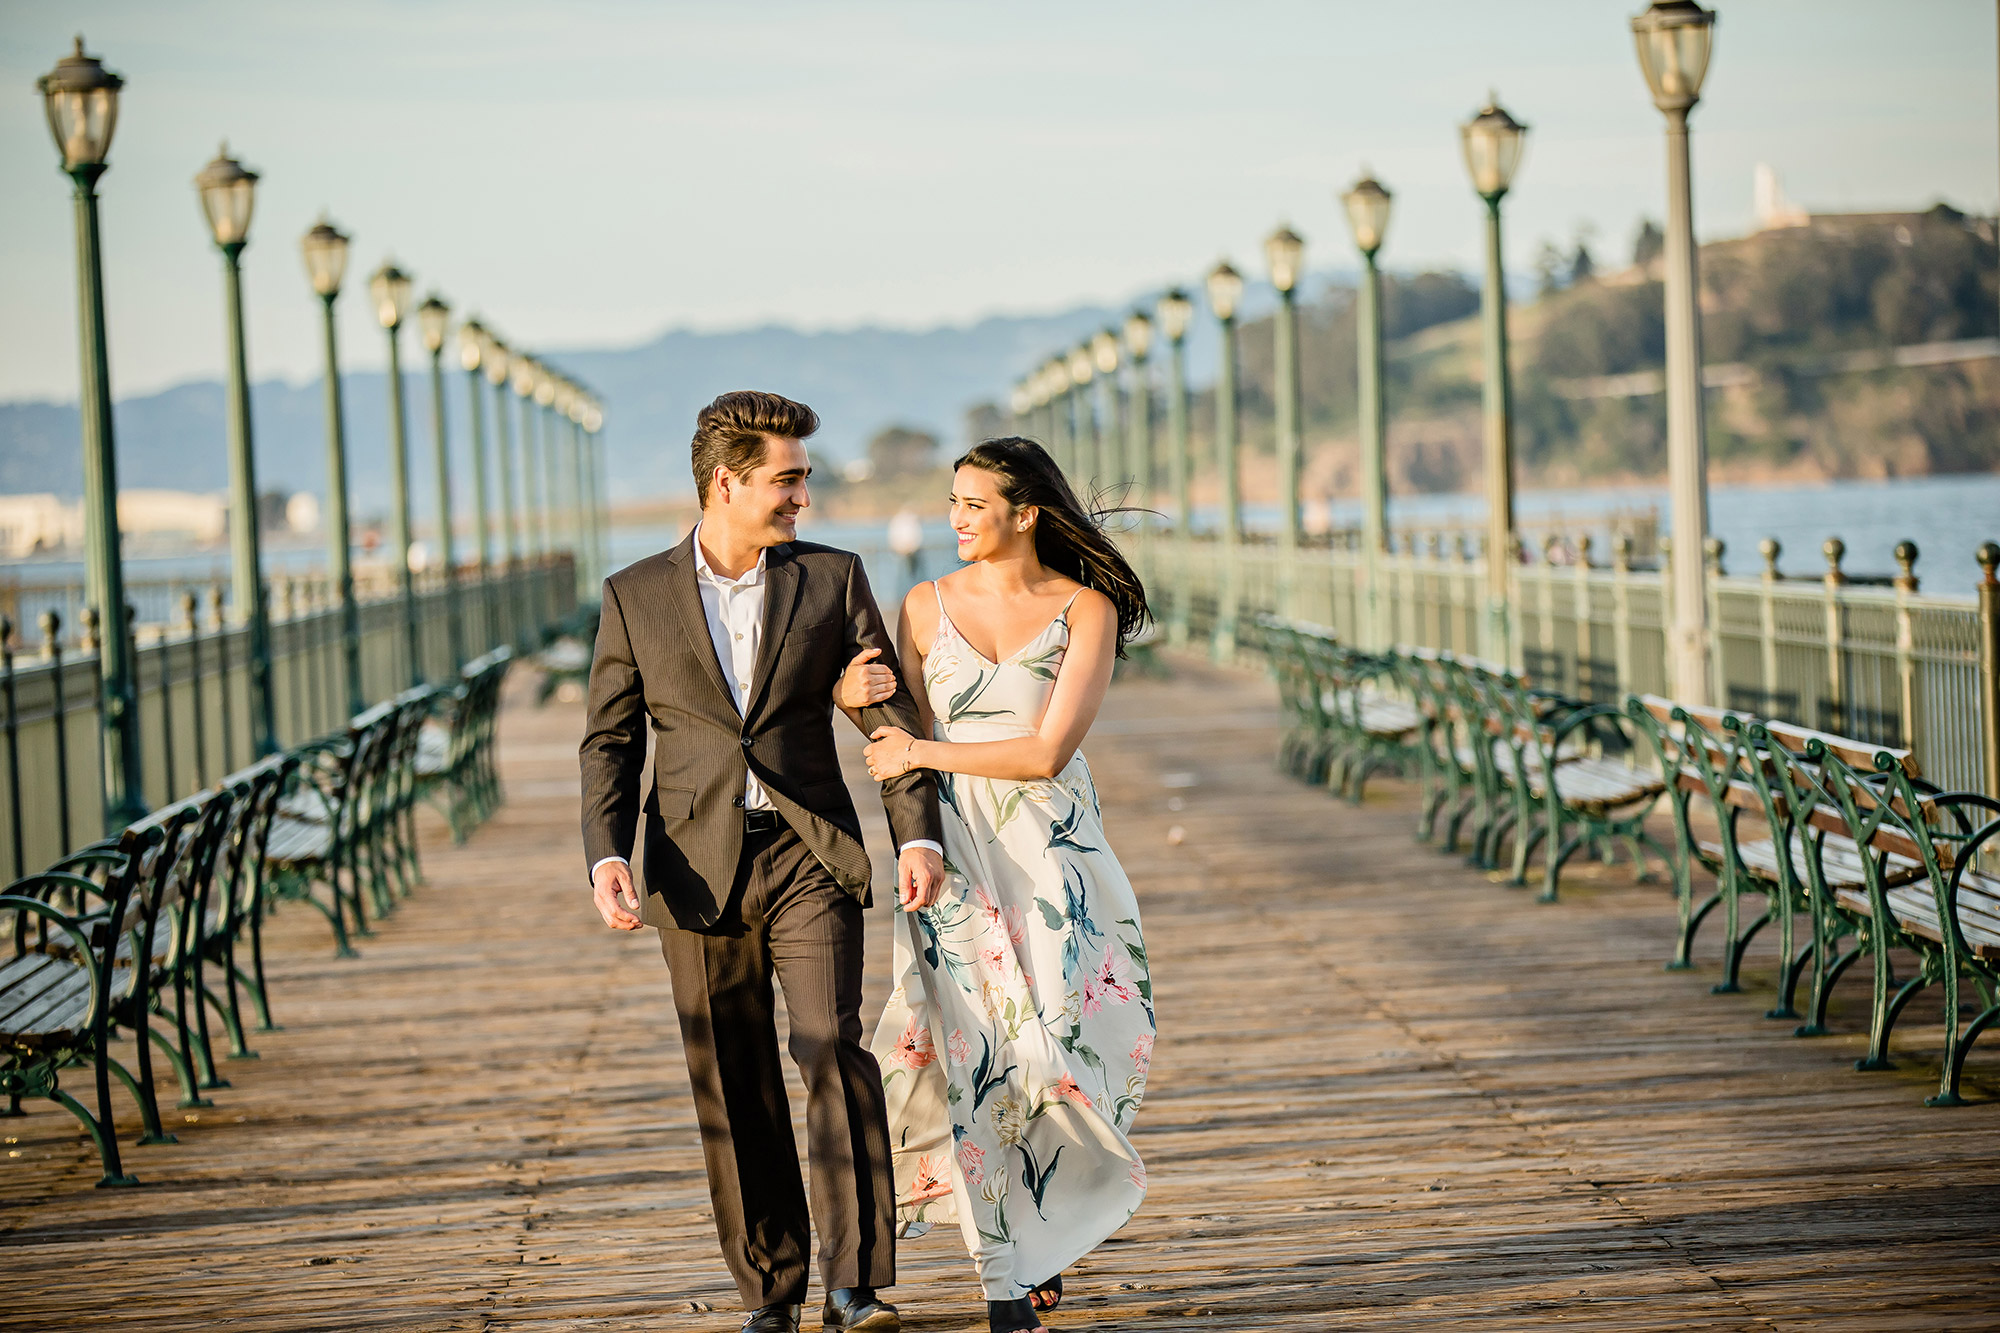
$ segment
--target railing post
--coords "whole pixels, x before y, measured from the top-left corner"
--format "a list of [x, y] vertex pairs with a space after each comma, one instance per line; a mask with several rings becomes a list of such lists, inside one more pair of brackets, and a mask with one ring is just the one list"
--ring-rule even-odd
[[1976, 556], [1983, 575], [1978, 588], [1979, 640], [1979, 695], [1986, 794], [2000, 799], [2000, 574], [2000, 544], [1985, 542], [1979, 548]]
[[1630, 535], [1621, 532], [1613, 540], [1613, 617], [1612, 640], [1619, 695], [1634, 693], [1631, 644], [1630, 587], [1630, 566], [1633, 544]]
[[1777, 652], [1776, 589], [1781, 577], [1777, 562], [1782, 550], [1781, 544], [1774, 538], [1765, 538], [1759, 544], [1759, 551], [1765, 563], [1762, 577], [1760, 595], [1760, 672], [1763, 699], [1758, 711], [1770, 711], [1778, 689], [1779, 669]]
[[1721, 538], [1711, 536], [1704, 539], [1703, 587], [1704, 591], [1704, 626], [1701, 638], [1702, 648], [1707, 664], [1706, 693], [1700, 702], [1713, 704], [1723, 699], [1726, 692], [1726, 672], [1724, 668], [1721, 639], [1716, 627], [1720, 625], [1720, 580], [1724, 572], [1723, 561], [1726, 545]]
[[1899, 739], [1902, 746], [1914, 749], [1916, 737], [1921, 734], [1916, 713], [1918, 700], [1916, 681], [1914, 629], [1910, 598], [1919, 591], [1920, 583], [1913, 567], [1920, 553], [1916, 543], [1906, 540], [1895, 545], [1894, 552], [1900, 571], [1894, 582], [1896, 597], [1896, 657], [1902, 726]]
[[1839, 591], [1847, 581], [1840, 564], [1845, 552], [1844, 542], [1836, 537], [1825, 540], [1822, 550], [1829, 567], [1824, 577], [1826, 656], [1828, 699], [1824, 717], [1813, 723], [1829, 730], [1847, 731], [1851, 725], [1846, 715], [1846, 698], [1844, 665], [1845, 607]]
[[18, 721], [13, 640], [14, 626], [11, 618], [0, 616], [0, 705], [4, 705], [4, 731], [6, 754], [12, 861], [12, 879], [20, 879], [25, 873], [25, 850], [20, 783]]

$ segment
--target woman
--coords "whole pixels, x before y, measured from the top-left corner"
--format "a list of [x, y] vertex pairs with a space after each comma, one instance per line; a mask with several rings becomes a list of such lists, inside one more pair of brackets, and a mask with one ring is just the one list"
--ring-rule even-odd
[[[912, 589], [902, 607], [898, 649], [930, 738], [887, 727], [873, 731], [865, 757], [879, 781], [922, 766], [941, 774], [947, 884], [936, 903], [906, 915], [895, 942], [896, 986], [872, 1045], [884, 1071], [901, 1218], [913, 1234], [956, 1217], [975, 1263], [995, 1333], [1043, 1328], [1038, 1313], [1061, 1300], [1060, 1273], [1128, 1221], [1145, 1194], [1145, 1169], [1126, 1135], [1142, 1097], [1156, 1026], [1135, 893], [1105, 840], [1090, 770], [1078, 747], [1101, 705], [1121, 646], [1148, 618], [1143, 587], [1039, 444], [1021, 438], [983, 442], [955, 464], [951, 519], [965, 569]], [[887, 668], [857, 660], [843, 679], [838, 703], [851, 710], [886, 697], [895, 684]]]

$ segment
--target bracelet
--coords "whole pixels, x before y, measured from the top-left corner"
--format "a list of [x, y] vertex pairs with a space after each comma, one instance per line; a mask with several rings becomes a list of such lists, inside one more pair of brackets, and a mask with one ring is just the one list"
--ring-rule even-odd
[[906, 745], [903, 755], [903, 767], [898, 776], [908, 772], [914, 765], [911, 758], [916, 739], [913, 735]]

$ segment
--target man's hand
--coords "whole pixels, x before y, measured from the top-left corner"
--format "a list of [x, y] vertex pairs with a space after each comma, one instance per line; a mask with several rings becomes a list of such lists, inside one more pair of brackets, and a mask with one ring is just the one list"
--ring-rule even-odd
[[899, 854], [897, 895], [900, 908], [906, 911], [927, 908], [935, 903], [943, 890], [945, 879], [942, 857], [930, 848], [906, 847]]
[[843, 708], [858, 710], [883, 701], [894, 695], [897, 687], [895, 673], [887, 666], [874, 660], [882, 655], [879, 648], [866, 648], [856, 655], [845, 669], [836, 688], [836, 703]]
[[629, 865], [622, 861], [612, 860], [599, 865], [593, 876], [593, 901], [607, 925], [612, 929], [628, 931], [640, 929], [643, 924], [636, 914], [639, 905]]

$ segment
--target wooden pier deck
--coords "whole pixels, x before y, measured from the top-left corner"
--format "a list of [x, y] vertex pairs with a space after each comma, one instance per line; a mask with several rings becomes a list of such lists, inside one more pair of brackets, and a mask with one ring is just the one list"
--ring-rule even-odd
[[[1411, 841], [1412, 792], [1387, 780], [1355, 811], [1274, 772], [1275, 701], [1258, 679], [1182, 663], [1171, 680], [1120, 682], [1089, 745], [1112, 837], [1141, 894], [1162, 1027], [1136, 1139], [1151, 1168], [1152, 1194], [1135, 1222], [1080, 1267], [1053, 1328], [1192, 1330], [1439, 1328], [2000, 1328], [2000, 1042], [1974, 1055], [1966, 1109], [1925, 1110], [1937, 1052], [1926, 1006], [1906, 1018], [1899, 1071], [1858, 1075], [1865, 980], [1846, 982], [1832, 1037], [1804, 1042], [1769, 1020], [1771, 956], [1757, 954], [1746, 995], [1711, 996], [1713, 948], [1695, 974], [1667, 974], [1672, 902], [1619, 869], [1581, 871], [1549, 907]], [[174, 1113], [179, 1144], [129, 1150], [138, 1190], [95, 1190], [96, 1162], [68, 1116], [47, 1102], [0, 1126], [0, 1326], [43, 1329], [734, 1330], [742, 1318], [715, 1248], [664, 968], [653, 936], [613, 937], [589, 908], [576, 849], [578, 705], [533, 709], [517, 696], [501, 723], [509, 805], [462, 849], [429, 832], [426, 886], [348, 960], [333, 959], [318, 919], [290, 910], [274, 924], [274, 997], [280, 1023], [205, 1110]], [[955, 1234], [907, 1244], [895, 1298], [918, 1333], [983, 1330], [983, 1311]], [[888, 917], [877, 908], [872, 1000], [886, 985]], [[880, 849], [880, 806], [861, 804]]]

